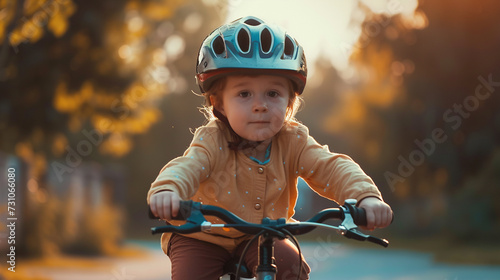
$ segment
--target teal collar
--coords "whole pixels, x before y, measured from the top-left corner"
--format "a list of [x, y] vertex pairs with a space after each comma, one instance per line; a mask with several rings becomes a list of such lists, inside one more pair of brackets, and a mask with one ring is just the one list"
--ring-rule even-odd
[[270, 156], [271, 144], [273, 143], [270, 143], [267, 148], [266, 151], [265, 156], [265, 160], [263, 161], [261, 161], [254, 157], [251, 157], [249, 158], [261, 165], [267, 164], [270, 160]]

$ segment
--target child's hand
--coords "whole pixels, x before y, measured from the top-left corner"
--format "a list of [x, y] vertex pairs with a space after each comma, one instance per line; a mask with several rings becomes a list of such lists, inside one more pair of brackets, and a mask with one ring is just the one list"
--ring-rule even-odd
[[151, 210], [155, 216], [161, 219], [166, 220], [170, 220], [177, 215], [179, 210], [180, 204], [180, 199], [179, 195], [174, 192], [170, 191], [162, 191], [152, 195], [150, 199], [150, 206]]
[[360, 208], [364, 208], [366, 212], [367, 226], [361, 228], [369, 230], [373, 230], [377, 228], [382, 228], [386, 227], [392, 223], [393, 213], [391, 208], [389, 205], [375, 197], [367, 197], [360, 202], [359, 205]]

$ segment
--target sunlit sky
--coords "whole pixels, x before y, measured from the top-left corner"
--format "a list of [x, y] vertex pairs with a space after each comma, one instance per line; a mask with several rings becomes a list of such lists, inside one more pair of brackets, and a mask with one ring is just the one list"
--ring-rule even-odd
[[[383, 31], [383, 23], [378, 26], [373, 26], [371, 30], [362, 30], [361, 24], [365, 19], [367, 9], [373, 12], [388, 15], [402, 14], [409, 18], [413, 17], [414, 12], [418, 5], [417, 0], [316, 0], [312, 1], [294, 0], [254, 0], [250, 1], [236, 0], [228, 0], [228, 6], [226, 22], [249, 15], [257, 16], [267, 22], [277, 24], [283, 27], [304, 47], [310, 70], [314, 71], [312, 62], [320, 56], [330, 60], [333, 66], [342, 73], [349, 72], [349, 57], [362, 32], [369, 36], [375, 36], [375, 33]], [[363, 5], [366, 9], [360, 8]]]

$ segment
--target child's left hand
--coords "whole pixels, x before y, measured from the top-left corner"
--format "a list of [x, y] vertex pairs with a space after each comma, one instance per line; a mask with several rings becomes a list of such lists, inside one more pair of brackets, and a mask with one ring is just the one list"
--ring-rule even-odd
[[361, 228], [368, 230], [373, 230], [377, 228], [382, 228], [386, 227], [392, 223], [393, 213], [391, 207], [386, 203], [374, 197], [367, 197], [360, 202], [358, 207], [365, 209], [366, 213], [367, 221], [367, 225]]

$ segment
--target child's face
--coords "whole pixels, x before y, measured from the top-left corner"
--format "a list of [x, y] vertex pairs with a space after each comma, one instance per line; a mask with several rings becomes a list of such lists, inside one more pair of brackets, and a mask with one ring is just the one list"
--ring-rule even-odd
[[289, 101], [289, 83], [287, 79], [279, 76], [263, 75], [259, 76], [228, 76], [226, 82], [222, 95], [222, 104], [216, 108], [225, 115], [234, 131], [242, 138], [252, 141], [264, 141], [271, 138], [278, 133], [284, 122]]

